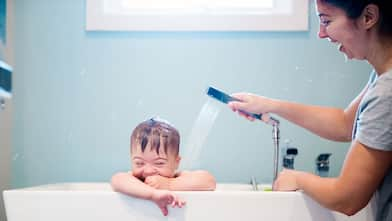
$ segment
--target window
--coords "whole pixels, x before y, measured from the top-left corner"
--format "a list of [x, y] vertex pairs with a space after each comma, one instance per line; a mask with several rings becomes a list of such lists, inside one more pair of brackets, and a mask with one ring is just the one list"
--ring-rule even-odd
[[96, 30], [161, 31], [299, 31], [308, 29], [308, 0], [86, 0], [87, 4], [86, 21], [86, 29], [91, 31]]

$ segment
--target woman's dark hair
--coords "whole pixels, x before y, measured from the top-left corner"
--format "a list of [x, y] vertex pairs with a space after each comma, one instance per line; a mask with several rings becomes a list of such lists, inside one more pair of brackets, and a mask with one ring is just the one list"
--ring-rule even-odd
[[326, 3], [344, 10], [349, 18], [354, 19], [358, 18], [360, 16], [367, 5], [372, 4], [378, 6], [380, 18], [378, 25], [379, 25], [379, 33], [385, 36], [392, 37], [392, 0], [320, 0], [321, 2]]

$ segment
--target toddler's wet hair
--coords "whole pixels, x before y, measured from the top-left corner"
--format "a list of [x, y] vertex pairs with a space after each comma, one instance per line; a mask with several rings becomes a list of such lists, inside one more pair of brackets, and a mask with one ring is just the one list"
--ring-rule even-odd
[[158, 155], [161, 147], [163, 147], [166, 154], [168, 154], [168, 149], [177, 156], [179, 152], [180, 136], [178, 130], [167, 121], [156, 117], [147, 120], [139, 124], [133, 131], [131, 137], [131, 150], [137, 146], [140, 145], [142, 152], [144, 152], [148, 144], [150, 144], [151, 149], [156, 150]]

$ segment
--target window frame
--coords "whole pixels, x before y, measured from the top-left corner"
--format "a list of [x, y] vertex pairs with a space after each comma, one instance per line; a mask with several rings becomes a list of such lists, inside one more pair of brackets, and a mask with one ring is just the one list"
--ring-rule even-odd
[[[286, 9], [277, 9], [270, 11], [266, 10], [254, 11], [256, 10], [220, 11], [208, 9], [202, 9], [194, 11], [150, 11], [146, 12], [130, 11], [126, 13], [122, 12], [105, 12], [104, 6], [105, 0], [86, 0], [86, 30], [89, 31], [304, 31], [308, 30], [308, 9], [309, 5], [308, 0], [276, 0], [277, 4], [284, 5]], [[289, 7], [286, 6], [289, 2]]]

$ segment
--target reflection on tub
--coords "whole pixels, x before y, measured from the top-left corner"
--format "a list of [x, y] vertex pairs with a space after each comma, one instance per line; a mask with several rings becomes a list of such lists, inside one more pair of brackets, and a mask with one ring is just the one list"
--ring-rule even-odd
[[63, 184], [54, 184], [4, 191], [4, 197], [8, 221], [28, 221], [32, 220], [41, 221], [80, 221], [131, 221], [198, 221], [211, 220], [238, 221], [242, 220], [293, 221], [374, 221], [370, 204], [354, 216], [350, 217], [324, 208], [301, 192], [275, 192], [253, 191], [251, 186], [247, 184], [218, 184], [216, 191], [192, 191], [186, 192], [180, 191], [176, 193], [188, 203], [184, 208], [170, 208], [168, 217], [163, 216], [157, 206], [152, 202], [126, 196], [112, 191], [108, 183], [67, 183]]

